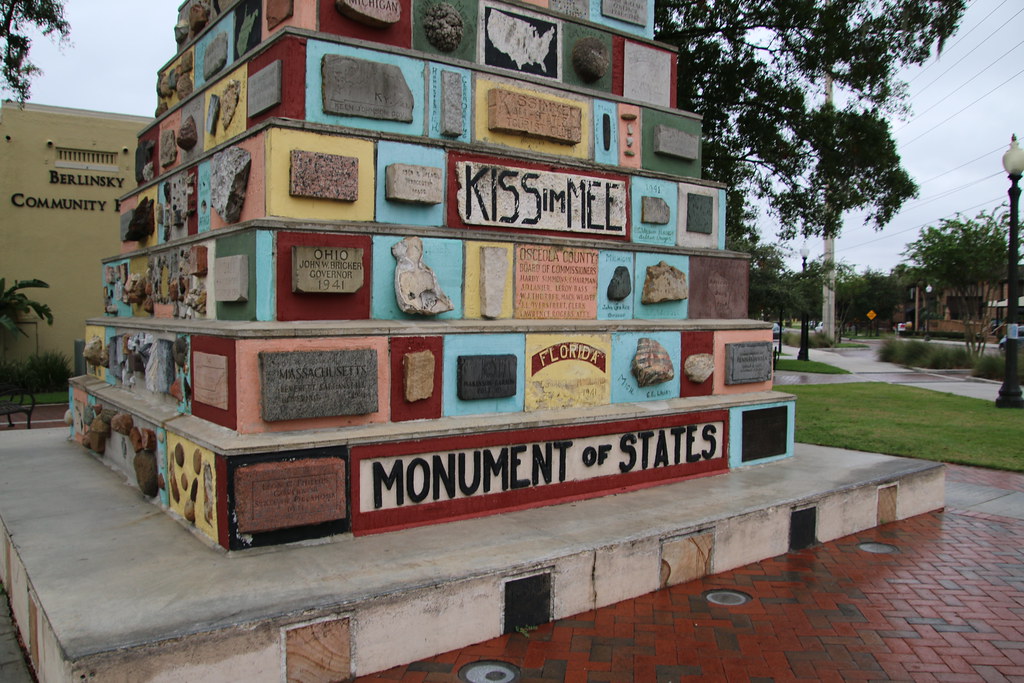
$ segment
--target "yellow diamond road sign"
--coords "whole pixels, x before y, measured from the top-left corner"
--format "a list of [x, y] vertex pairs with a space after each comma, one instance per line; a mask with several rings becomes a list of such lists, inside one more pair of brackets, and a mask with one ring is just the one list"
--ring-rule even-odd
[[874, 318], [878, 316], [877, 315], [874, 310], [868, 310], [870, 311], [866, 314], [869, 320], [874, 320]]

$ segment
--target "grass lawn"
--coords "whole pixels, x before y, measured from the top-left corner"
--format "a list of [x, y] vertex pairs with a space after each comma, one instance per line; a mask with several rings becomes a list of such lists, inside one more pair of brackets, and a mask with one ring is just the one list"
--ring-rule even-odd
[[870, 348], [870, 345], [866, 344], [851, 342], [841, 342], [836, 344], [834, 348]]
[[849, 383], [833, 385], [804, 385], [786, 386], [785, 390], [798, 396], [796, 415], [796, 440], [800, 442], [968, 465], [1024, 472], [1024, 411], [995, 408], [992, 402], [915, 388], [881, 383]]
[[795, 359], [782, 357], [777, 362], [776, 367], [776, 371], [794, 372], [805, 372], [825, 374], [850, 374], [849, 372], [838, 367], [815, 361], [802, 361]]

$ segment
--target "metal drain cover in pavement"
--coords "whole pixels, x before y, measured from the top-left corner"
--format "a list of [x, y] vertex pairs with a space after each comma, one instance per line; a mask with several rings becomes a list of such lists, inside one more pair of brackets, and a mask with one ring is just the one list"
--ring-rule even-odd
[[492, 660], [474, 662], [463, 666], [458, 673], [459, 679], [468, 683], [513, 683], [520, 680], [520, 670], [513, 665], [505, 662]]
[[736, 606], [744, 604], [750, 600], [751, 596], [745, 593], [735, 590], [719, 589], [709, 591], [705, 593], [705, 599], [713, 604], [725, 606]]
[[858, 544], [858, 548], [866, 552], [878, 554], [885, 554], [896, 553], [899, 551], [898, 547], [890, 544], [878, 542], [865, 542]]

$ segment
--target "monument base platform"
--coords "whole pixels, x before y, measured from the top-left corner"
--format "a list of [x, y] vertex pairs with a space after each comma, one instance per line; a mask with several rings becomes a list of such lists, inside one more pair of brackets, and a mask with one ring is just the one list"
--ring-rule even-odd
[[336, 680], [367, 674], [488, 639], [519, 627], [564, 617], [787, 552], [792, 547], [830, 540], [944, 506], [944, 471], [938, 463], [797, 444], [795, 457], [712, 476], [572, 503], [362, 537], [342, 536], [311, 543], [226, 553], [195, 542], [190, 532], [151, 504], [117, 474], [67, 440], [62, 430], [8, 432], [0, 443], [0, 517], [3, 535], [0, 566], [20, 634], [41, 681]]

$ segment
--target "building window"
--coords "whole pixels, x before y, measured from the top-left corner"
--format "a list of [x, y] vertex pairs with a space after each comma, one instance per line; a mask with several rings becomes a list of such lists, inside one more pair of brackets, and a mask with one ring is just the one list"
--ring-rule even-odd
[[55, 167], [62, 168], [97, 171], [116, 172], [120, 170], [118, 163], [118, 156], [116, 152], [109, 152], [63, 148], [58, 148]]

